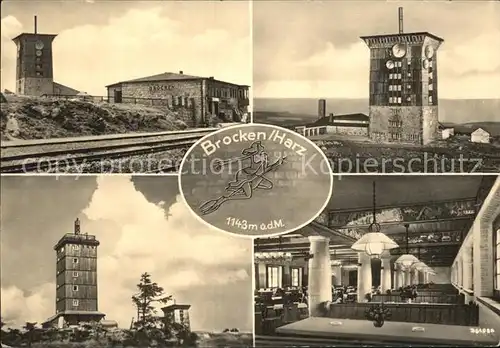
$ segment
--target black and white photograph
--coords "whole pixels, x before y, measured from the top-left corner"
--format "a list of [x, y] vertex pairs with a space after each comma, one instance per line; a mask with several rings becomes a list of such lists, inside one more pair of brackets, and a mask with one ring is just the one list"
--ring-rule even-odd
[[71, 1], [24, 1], [2, 0], [1, 29], [1, 100], [1, 173], [142, 173], [175, 172], [186, 149], [202, 136], [222, 127], [251, 122], [250, 88], [252, 77], [251, 5], [249, 1], [110, 1], [101, 0]]
[[363, 175], [335, 177], [334, 193], [325, 211], [309, 225], [292, 233], [254, 240], [255, 286], [255, 346], [337, 346], [341, 347], [464, 346], [497, 346], [500, 341], [500, 177], [493, 175], [429, 175], [423, 176]]
[[253, 347], [252, 301], [252, 240], [228, 235], [214, 230], [197, 221], [180, 199], [176, 176], [59, 176], [2, 176], [1, 205], [1, 347], [61, 348], [106, 347]]
[[203, 222], [224, 232], [244, 236], [257, 236], [281, 234], [293, 231], [308, 224], [322, 211], [331, 197], [333, 186], [333, 174], [323, 153], [313, 142], [293, 131], [276, 126], [252, 123], [247, 125], [228, 127], [212, 133], [188, 150], [179, 170], [179, 185], [182, 198], [194, 215]]
[[338, 173], [462, 173], [466, 172], [497, 173], [500, 168], [500, 93], [498, 87], [500, 83], [500, 25], [500, 1], [287, 1], [256, 1], [253, 5], [253, 20], [254, 122], [272, 124], [292, 129], [316, 141], [331, 160], [334, 171]]

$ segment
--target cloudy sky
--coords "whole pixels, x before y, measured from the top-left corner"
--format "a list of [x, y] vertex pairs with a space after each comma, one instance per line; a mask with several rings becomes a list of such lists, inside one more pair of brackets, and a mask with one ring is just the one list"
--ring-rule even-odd
[[1, 239], [2, 270], [1, 275], [1, 318], [11, 325], [21, 325], [28, 321], [41, 322], [55, 313], [55, 252], [52, 247], [64, 234], [73, 232], [73, 222], [77, 216], [81, 219], [82, 232], [97, 236], [101, 243], [98, 252], [99, 310], [107, 314], [106, 319], [118, 321], [121, 327], [128, 327], [135, 312], [130, 298], [135, 292], [141, 273], [146, 272], [180, 303], [191, 304], [191, 323], [194, 330], [213, 330], [236, 327], [251, 332], [252, 318], [251, 240], [237, 237], [211, 230], [194, 218], [186, 206], [179, 202], [177, 177], [141, 177], [113, 176], [99, 177], [91, 176], [81, 177], [77, 180], [73, 177], [56, 177], [12, 176], [2, 178], [1, 203], [2, 234]]
[[474, 1], [366, 1], [310, 1], [288, 2], [284, 0], [271, 2], [259, 1], [253, 5], [254, 76], [254, 97], [355, 98], [368, 98], [369, 49], [359, 37], [364, 36], [398, 32], [398, 6], [404, 6], [404, 31], [409, 32], [427, 31], [446, 40], [438, 52], [440, 98], [500, 98], [500, 90], [492, 86], [500, 86], [500, 2]]
[[38, 15], [38, 33], [58, 34], [53, 43], [55, 81], [93, 95], [105, 95], [105, 86], [119, 81], [167, 72], [177, 72], [181, 70], [186, 74], [213, 77], [231, 82], [250, 85], [252, 80], [251, 62], [250, 5], [245, 1], [182, 2], [166, 1], [110, 1], [92, 0], [38, 1], [3, 0], [1, 15], [1, 88], [15, 91], [15, 70], [16, 48], [11, 39], [23, 32], [33, 33], [33, 15]]

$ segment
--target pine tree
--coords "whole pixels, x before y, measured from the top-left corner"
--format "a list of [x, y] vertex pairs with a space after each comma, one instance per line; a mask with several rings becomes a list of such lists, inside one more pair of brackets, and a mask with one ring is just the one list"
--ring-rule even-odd
[[139, 291], [136, 295], [132, 296], [132, 300], [137, 310], [137, 320], [135, 324], [136, 328], [141, 329], [147, 329], [158, 328], [159, 324], [161, 320], [156, 316], [156, 310], [154, 304], [159, 303], [165, 304], [172, 299], [172, 296], [166, 296], [163, 288], [151, 280], [151, 275], [146, 272], [142, 274], [139, 284], [137, 284]]

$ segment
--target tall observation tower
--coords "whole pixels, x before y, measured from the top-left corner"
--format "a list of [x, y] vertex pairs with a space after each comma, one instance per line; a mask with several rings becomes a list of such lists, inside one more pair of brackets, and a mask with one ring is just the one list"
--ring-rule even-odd
[[34, 33], [23, 33], [12, 39], [15, 43], [17, 47], [16, 72], [16, 93], [21, 95], [40, 96], [45, 94], [50, 95], [54, 93], [53, 69], [53, 60], [52, 43], [57, 35], [49, 34], [38, 34], [37, 21], [36, 15], [34, 18]]
[[57, 255], [56, 268], [56, 314], [47, 320], [43, 325], [46, 327], [65, 327], [69, 325], [76, 325], [80, 322], [88, 322], [99, 321], [106, 315], [98, 311], [97, 266], [97, 248], [100, 244], [95, 236], [81, 233], [79, 218], [74, 221], [74, 231], [63, 236], [54, 247]]
[[403, 8], [399, 7], [399, 33], [361, 37], [370, 49], [369, 106], [370, 128], [370, 138], [378, 142], [386, 142], [409, 143], [424, 145], [438, 138], [438, 98], [437, 51], [444, 40], [427, 32], [421, 32], [405, 33], [403, 29]]

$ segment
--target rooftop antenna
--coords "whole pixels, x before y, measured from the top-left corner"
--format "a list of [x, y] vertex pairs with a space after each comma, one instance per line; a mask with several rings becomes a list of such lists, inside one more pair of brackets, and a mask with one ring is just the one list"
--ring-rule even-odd
[[34, 34], [37, 34], [37, 17], [35, 14], [34, 19]]
[[403, 34], [403, 7], [399, 7], [398, 9], [399, 19], [399, 34]]
[[79, 218], [77, 218], [74, 223], [74, 234], [79, 235], [80, 233], [80, 222]]

